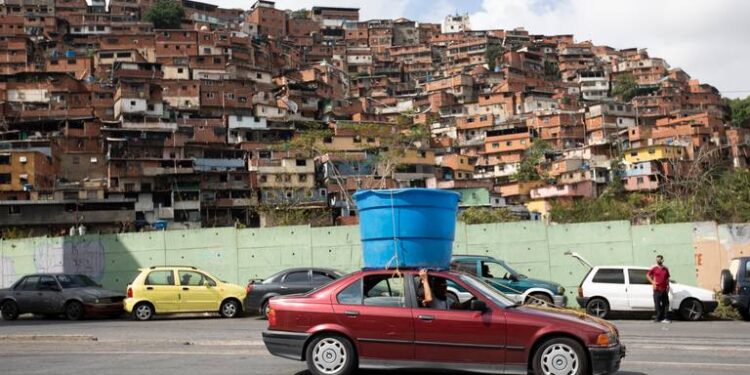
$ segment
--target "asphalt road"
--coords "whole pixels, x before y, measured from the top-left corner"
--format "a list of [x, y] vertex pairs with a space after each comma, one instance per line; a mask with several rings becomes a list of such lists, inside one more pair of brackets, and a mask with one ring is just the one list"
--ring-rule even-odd
[[[0, 322], [0, 374], [8, 375], [17, 374], [160, 374], [255, 374], [302, 375], [306, 373], [304, 364], [270, 356], [260, 341], [260, 333], [265, 326], [265, 321], [249, 318], [228, 320], [202, 316], [185, 318], [164, 318], [148, 322], [138, 322], [126, 320], [99, 320], [76, 322], [25, 317], [13, 322]], [[629, 352], [619, 375], [746, 374], [750, 373], [750, 323], [717, 321], [696, 323], [676, 322], [668, 325], [652, 323], [648, 321], [616, 321]], [[362, 374], [375, 375], [389, 373], [372, 371]]]

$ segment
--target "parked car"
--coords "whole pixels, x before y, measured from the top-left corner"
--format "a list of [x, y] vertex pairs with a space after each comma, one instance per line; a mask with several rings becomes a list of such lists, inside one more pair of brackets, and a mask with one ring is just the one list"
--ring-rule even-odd
[[30, 313], [51, 316], [63, 315], [70, 320], [78, 320], [85, 317], [105, 315], [112, 316], [122, 314], [124, 294], [105, 289], [85, 275], [73, 274], [53, 274], [35, 274], [22, 277], [9, 288], [0, 290], [0, 312], [4, 320], [16, 320], [20, 314]]
[[605, 321], [568, 311], [522, 305], [509, 298], [479, 278], [466, 273], [450, 272], [431, 272], [431, 277], [443, 278], [465, 289], [472, 297], [465, 308], [441, 310], [421, 307], [416, 291], [419, 283], [416, 270], [367, 270], [353, 273], [308, 294], [276, 297], [270, 300], [268, 328], [262, 335], [266, 347], [273, 355], [306, 362], [309, 370], [314, 375], [347, 375], [360, 368], [395, 369], [413, 368], [526, 374], [532, 368], [533, 373], [559, 375], [606, 374], [616, 372], [625, 353], [616, 328]]
[[279, 272], [263, 280], [250, 280], [246, 288], [247, 295], [245, 305], [248, 312], [257, 312], [261, 315], [266, 316], [267, 314], [268, 301], [273, 297], [299, 293], [305, 293], [339, 278], [343, 275], [341, 272], [331, 269], [317, 268], [294, 268]]
[[[551, 305], [564, 306], [568, 303], [565, 294], [565, 288], [559, 284], [552, 282], [528, 277], [516, 271], [505, 262], [489, 256], [469, 255], [454, 256], [451, 261], [451, 269], [482, 277], [491, 285], [515, 301], [523, 303], [541, 303]], [[450, 290], [463, 302], [466, 298], [459, 289], [450, 286]]]
[[[579, 287], [577, 301], [580, 306], [586, 309], [587, 313], [602, 318], [607, 318], [611, 312], [640, 312], [654, 311], [653, 287], [646, 276], [650, 268], [627, 266], [599, 266], [591, 268]], [[712, 291], [676, 283], [672, 281], [670, 285], [670, 310], [678, 314], [685, 320], [694, 321], [701, 320], [705, 315], [714, 311], [718, 304]]]
[[151, 319], [155, 314], [189, 313], [198, 312], [219, 312], [222, 317], [231, 318], [238, 316], [243, 310], [242, 302], [246, 295], [245, 288], [235, 284], [227, 283], [206, 272], [193, 267], [185, 266], [165, 266], [141, 269], [139, 274], [127, 288], [127, 297], [125, 301], [125, 311], [132, 315], [134, 319], [143, 321]]
[[736, 258], [730, 261], [729, 269], [722, 271], [720, 283], [721, 290], [724, 303], [735, 307], [746, 321], [750, 321], [750, 257]]

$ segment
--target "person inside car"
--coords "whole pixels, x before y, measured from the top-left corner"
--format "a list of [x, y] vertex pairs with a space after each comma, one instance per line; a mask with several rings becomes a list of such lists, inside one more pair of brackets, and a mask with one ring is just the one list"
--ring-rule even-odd
[[[446, 278], [429, 276], [427, 270], [423, 269], [419, 271], [419, 279], [421, 287], [418, 292], [419, 296], [418, 295], [422, 307], [429, 308], [447, 310], [461, 310], [466, 309], [465, 304], [461, 304], [459, 301], [448, 298], [447, 289], [447, 282]], [[468, 300], [466, 304], [470, 303]]]

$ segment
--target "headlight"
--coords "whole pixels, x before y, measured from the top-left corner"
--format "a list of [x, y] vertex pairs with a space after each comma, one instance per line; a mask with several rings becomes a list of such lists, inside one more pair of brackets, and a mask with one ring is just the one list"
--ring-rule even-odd
[[565, 288], [561, 286], [560, 285], [557, 289], [557, 294], [559, 295], [563, 295], [565, 292]]

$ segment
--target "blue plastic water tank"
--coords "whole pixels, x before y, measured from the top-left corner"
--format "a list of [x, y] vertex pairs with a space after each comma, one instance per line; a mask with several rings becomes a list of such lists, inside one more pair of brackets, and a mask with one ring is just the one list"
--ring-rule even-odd
[[359, 216], [364, 268], [369, 269], [392, 268], [415, 268], [448, 269], [452, 252], [458, 206], [460, 195], [455, 192], [431, 189], [396, 189], [392, 190], [363, 190], [354, 194]]
[[65, 54], [65, 57], [68, 58], [75, 58], [76, 54], [75, 51], [71, 50], [67, 50]]

